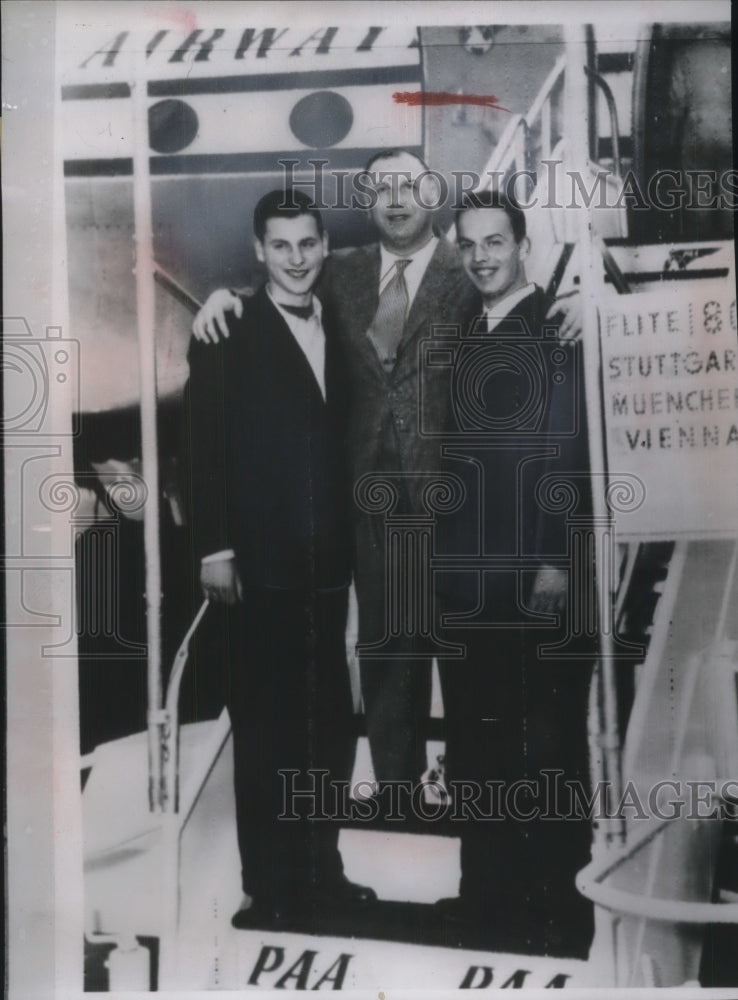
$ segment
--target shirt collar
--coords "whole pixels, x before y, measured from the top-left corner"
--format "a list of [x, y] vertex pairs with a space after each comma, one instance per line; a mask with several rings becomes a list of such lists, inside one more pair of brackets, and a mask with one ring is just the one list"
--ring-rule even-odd
[[[295, 315], [282, 308], [282, 304], [274, 297], [268, 283], [266, 289], [267, 294], [272, 303], [278, 308], [280, 313], [287, 321], [289, 326], [296, 322], [305, 322]], [[319, 324], [322, 324], [322, 305], [319, 299], [313, 293], [312, 298], [313, 313]]]
[[526, 285], [509, 293], [498, 300], [488, 307], [484, 306], [484, 314], [494, 319], [501, 319], [507, 316], [515, 306], [530, 294], [534, 292], [536, 287], [533, 282], [528, 282]]
[[397, 260], [411, 260], [414, 265], [418, 264], [424, 269], [435, 251], [438, 241], [438, 237], [432, 235], [426, 244], [411, 253], [396, 253], [387, 249], [384, 245], [380, 243], [380, 281], [386, 276], [388, 272], [395, 264]]

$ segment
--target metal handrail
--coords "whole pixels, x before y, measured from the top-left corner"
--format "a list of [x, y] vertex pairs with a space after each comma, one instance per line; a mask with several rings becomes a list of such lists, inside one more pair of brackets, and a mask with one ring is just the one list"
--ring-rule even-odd
[[492, 175], [504, 174], [512, 167], [518, 170], [525, 170], [527, 165], [527, 142], [530, 129], [525, 117], [519, 114], [511, 121], [503, 134], [500, 144], [504, 146], [504, 154], [490, 161], [487, 172]]
[[614, 619], [616, 626], [620, 626], [626, 598], [633, 578], [638, 557], [641, 548], [640, 543], [627, 543], [625, 566], [617, 591], [614, 612]]
[[541, 87], [526, 116], [527, 123], [531, 125], [537, 116], [542, 112], [544, 104], [550, 99], [554, 88], [558, 83], [565, 70], [567, 61], [565, 53], [557, 59], [552, 69]]
[[184, 671], [188, 660], [190, 643], [210, 604], [209, 599], [204, 599], [175, 656], [172, 670], [167, 687], [166, 698], [161, 720], [161, 747], [163, 764], [162, 787], [162, 810], [167, 812], [177, 813], [179, 808], [179, 695]]
[[606, 101], [610, 118], [613, 153], [613, 168], [614, 172], [617, 176], [621, 176], [621, 163], [619, 139], [619, 126], [616, 103], [611, 88], [605, 80], [600, 74], [593, 71], [585, 65], [584, 70], [600, 88]]
[[640, 917], [678, 923], [710, 924], [715, 923], [738, 923], [738, 903], [722, 903], [700, 902], [649, 897], [637, 892], [604, 885], [603, 881], [662, 833], [675, 820], [667, 819], [658, 822], [657, 826], [646, 831], [613, 859], [611, 854], [590, 863], [576, 875], [576, 886], [582, 894], [604, 908]]
[[186, 289], [170, 274], [165, 270], [155, 261], [153, 277], [155, 282], [171, 294], [174, 299], [178, 301], [194, 315], [201, 309], [202, 303]]
[[[163, 709], [149, 705], [148, 722], [159, 734], [159, 758], [161, 769], [157, 804], [161, 811], [177, 813], [179, 806], [179, 695], [183, 673], [188, 659], [190, 642], [210, 603], [206, 599], [202, 604], [176, 653], [166, 692]], [[203, 304], [152, 258], [152, 273], [154, 282], [164, 289], [194, 315]]]
[[593, 242], [601, 255], [605, 272], [612, 282], [618, 294], [630, 294], [632, 289], [609, 249], [601, 236], [593, 234]]
[[[560, 82], [566, 67], [566, 55], [562, 55], [558, 59], [540, 89], [526, 116], [516, 114], [505, 129], [485, 169], [489, 173], [497, 172], [514, 162], [518, 151], [515, 147], [520, 130], [527, 136], [540, 115], [541, 119], [549, 108], [554, 89]], [[543, 141], [544, 150], [551, 147], [550, 136], [547, 141]]]

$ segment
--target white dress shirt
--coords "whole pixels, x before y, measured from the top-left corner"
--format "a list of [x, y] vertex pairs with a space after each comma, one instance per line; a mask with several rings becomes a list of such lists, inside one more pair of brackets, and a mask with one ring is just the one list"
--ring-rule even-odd
[[271, 290], [267, 285], [267, 293], [270, 299], [285, 320], [291, 332], [309, 363], [322, 394], [324, 401], [326, 397], [325, 378], [325, 336], [322, 324], [322, 306], [317, 297], [313, 296], [312, 301], [313, 313], [308, 319], [304, 319], [282, 308], [282, 304], [274, 296]]

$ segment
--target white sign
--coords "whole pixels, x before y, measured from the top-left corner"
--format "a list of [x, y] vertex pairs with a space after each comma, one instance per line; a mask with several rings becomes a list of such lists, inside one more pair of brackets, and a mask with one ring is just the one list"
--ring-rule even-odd
[[643, 503], [634, 512], [618, 516], [619, 536], [674, 538], [678, 536], [729, 535], [738, 534], [738, 351], [735, 292], [732, 280], [674, 283], [672, 296], [659, 292], [618, 296], [601, 309], [603, 400], [609, 471], [613, 475], [619, 472], [639, 476], [645, 489]]

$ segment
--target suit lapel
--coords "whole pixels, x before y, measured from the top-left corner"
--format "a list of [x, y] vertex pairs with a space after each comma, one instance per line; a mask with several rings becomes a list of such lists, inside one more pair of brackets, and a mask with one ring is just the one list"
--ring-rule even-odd
[[379, 286], [381, 261], [380, 256], [380, 250], [378, 245], [372, 245], [368, 250], [362, 263], [356, 286], [353, 305], [357, 328], [365, 334], [373, 320], [377, 310], [379, 298], [378, 290]]
[[435, 319], [439, 319], [438, 307], [443, 295], [449, 288], [454, 279], [454, 270], [460, 266], [455, 248], [441, 238], [423, 276], [422, 280], [412, 303], [398, 351], [398, 356], [413, 339], [419, 331], [426, 336], [430, 330], [430, 323]]
[[340, 290], [350, 312], [349, 328], [353, 331], [353, 347], [363, 355], [365, 360], [381, 370], [382, 366], [373, 344], [366, 334], [375, 316], [378, 306], [381, 259], [379, 245], [375, 244], [367, 248], [355, 251], [350, 257], [351, 274], [345, 288]]
[[324, 323], [326, 342], [325, 381], [326, 385], [326, 396], [325, 400], [329, 413], [342, 424], [345, 422], [348, 404], [349, 392], [347, 379], [348, 375], [344, 352], [332, 321], [328, 318]]
[[297, 378], [305, 384], [309, 384], [314, 391], [314, 395], [321, 404], [326, 403], [314, 372], [304, 352], [281, 314], [269, 297], [264, 286], [259, 293], [261, 297], [260, 306], [263, 318], [262, 327], [270, 341], [267, 348], [282, 369], [284, 380]]
[[[505, 315], [501, 316], [496, 323], [491, 333], [507, 334], [511, 333], [518, 337], [532, 335], [530, 326], [537, 301], [538, 287], [506, 311]], [[521, 328], [518, 322], [512, 323], [512, 318], [521, 318], [525, 321], [525, 325]]]

